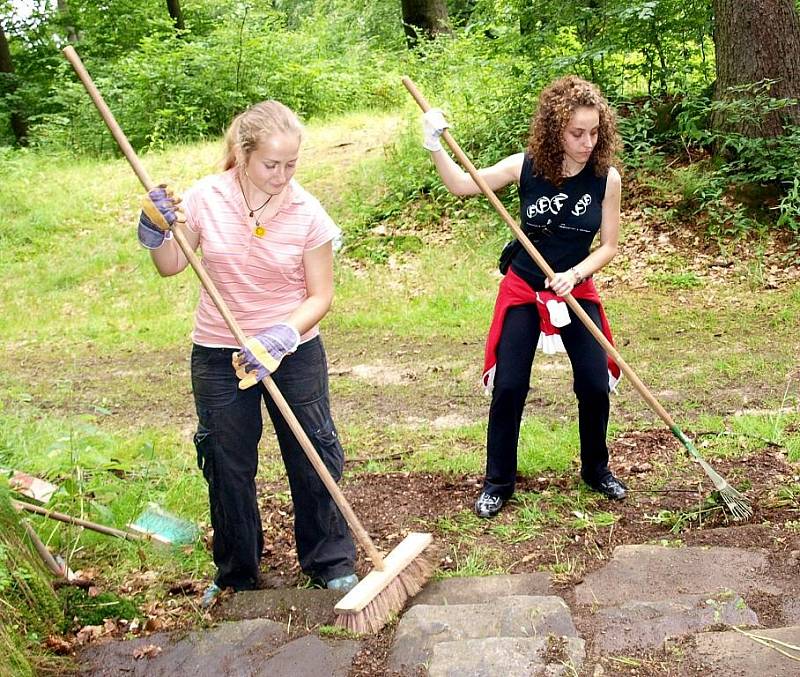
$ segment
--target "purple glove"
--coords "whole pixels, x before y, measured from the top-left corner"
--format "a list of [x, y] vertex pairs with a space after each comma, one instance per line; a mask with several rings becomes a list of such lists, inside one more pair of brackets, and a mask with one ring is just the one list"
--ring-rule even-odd
[[233, 365], [240, 380], [239, 388], [245, 389], [261, 381], [266, 376], [274, 372], [285, 355], [293, 353], [299, 344], [300, 336], [295, 328], [285, 323], [282, 323], [269, 327], [254, 337], [249, 337], [240, 352], [233, 354]]
[[172, 192], [167, 190], [167, 186], [163, 184], [150, 190], [144, 199], [142, 205], [143, 209], [140, 215], [137, 235], [140, 243], [147, 249], [156, 249], [163, 245], [164, 241], [172, 236], [169, 230], [178, 218], [177, 205], [180, 201], [173, 198]]

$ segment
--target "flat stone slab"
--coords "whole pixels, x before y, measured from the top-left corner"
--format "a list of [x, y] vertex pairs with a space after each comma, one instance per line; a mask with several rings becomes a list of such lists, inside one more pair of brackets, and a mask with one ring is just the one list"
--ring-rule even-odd
[[735, 594], [720, 594], [713, 597], [706, 596], [660, 601], [630, 601], [619, 606], [600, 609], [594, 617], [595, 627], [595, 650], [606, 654], [623, 653], [630, 650], [654, 648], [661, 646], [664, 640], [702, 631], [707, 628], [720, 625], [758, 625], [758, 618], [755, 612], [748, 607], [742, 598]]
[[405, 613], [398, 624], [389, 658], [389, 668], [395, 670], [414, 669], [430, 660], [434, 646], [440, 643], [461, 640], [500, 637], [542, 638], [550, 635], [572, 637], [578, 637], [569, 609], [563, 599], [553, 596], [504, 596], [485, 604], [437, 605], [415, 605]]
[[[700, 634], [696, 636], [695, 660], [699, 659], [708, 670], [706, 674], [713, 675], [731, 675], [775, 677], [796, 677], [800, 672], [800, 662], [783, 655], [775, 649], [764, 645], [736, 631]], [[747, 630], [747, 632], [769, 640], [775, 640], [800, 647], [800, 625], [781, 628], [756, 630]], [[800, 652], [775, 644], [776, 648], [800, 658]]]
[[800, 625], [800, 598], [793, 595], [784, 597], [782, 605], [782, 611], [785, 623], [793, 625]]
[[629, 600], [651, 601], [669, 599], [683, 594], [704, 595], [726, 590], [734, 590], [743, 595], [750, 592], [781, 593], [768, 576], [768, 561], [766, 551], [716, 547], [669, 547], [645, 545], [615, 547], [610, 563], [599, 570], [588, 574], [575, 590], [577, 603], [587, 605], [614, 606]]
[[299, 623], [311, 627], [323, 624], [332, 624], [334, 620], [334, 606], [343, 595], [338, 591], [323, 589], [287, 588], [285, 589], [269, 589], [240, 592], [221, 598], [213, 610], [213, 617], [226, 620], [240, 620], [266, 617], [281, 620], [293, 619], [293, 623]]
[[495, 637], [438, 643], [434, 646], [428, 669], [428, 677], [516, 677], [572, 675], [578, 674], [585, 658], [584, 640], [575, 637], [550, 639], [546, 638]]
[[80, 674], [101, 677], [124, 674], [139, 677], [173, 677], [177, 675], [190, 675], [194, 677], [244, 677], [260, 673], [258, 667], [288, 639], [283, 624], [268, 620], [258, 619], [223, 624], [205, 631], [158, 633], [125, 641], [110, 641], [89, 646], [79, 657]]
[[258, 665], [258, 669], [250, 673], [255, 677], [346, 677], [350, 669], [353, 658], [360, 646], [359, 642], [351, 640], [322, 640], [314, 635], [308, 635], [297, 639], [283, 646], [272, 658]]
[[490, 602], [502, 596], [521, 595], [549, 596], [554, 594], [549, 574], [543, 573], [503, 575], [480, 577], [466, 577], [450, 578], [428, 583], [422, 591], [410, 601], [411, 605], [421, 604], [426, 605], [471, 604]]

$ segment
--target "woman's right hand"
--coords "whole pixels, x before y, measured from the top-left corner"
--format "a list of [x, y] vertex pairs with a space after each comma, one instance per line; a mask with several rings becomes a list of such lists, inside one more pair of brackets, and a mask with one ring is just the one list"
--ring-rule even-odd
[[174, 196], [173, 192], [163, 183], [149, 191], [143, 199], [142, 208], [139, 219], [137, 235], [140, 243], [146, 248], [152, 250], [161, 247], [166, 239], [171, 238], [170, 228], [176, 221], [183, 222], [184, 218], [179, 206], [181, 199]]
[[434, 152], [442, 150], [440, 138], [443, 133], [449, 126], [441, 109], [437, 108], [431, 108], [423, 114], [422, 120], [423, 130], [423, 147], [430, 151]]

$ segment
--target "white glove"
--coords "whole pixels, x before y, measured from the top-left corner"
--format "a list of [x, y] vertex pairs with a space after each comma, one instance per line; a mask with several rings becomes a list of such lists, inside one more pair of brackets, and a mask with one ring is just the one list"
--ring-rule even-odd
[[433, 152], [442, 150], [442, 146], [440, 141], [440, 137], [444, 131], [450, 126], [445, 119], [442, 110], [438, 108], [433, 108], [424, 113], [422, 120], [424, 137], [423, 146], [426, 149]]

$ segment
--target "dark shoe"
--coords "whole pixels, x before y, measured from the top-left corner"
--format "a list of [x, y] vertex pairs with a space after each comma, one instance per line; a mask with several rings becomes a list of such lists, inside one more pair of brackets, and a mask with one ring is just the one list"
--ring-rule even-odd
[[493, 517], [499, 513], [505, 502], [501, 497], [491, 495], [485, 492], [483, 492], [478, 498], [475, 504], [474, 509], [477, 516], [483, 518], [488, 518]]
[[625, 498], [627, 494], [627, 486], [611, 474], [605, 479], [598, 483], [588, 483], [591, 488], [596, 491], [613, 500], [621, 500]]

